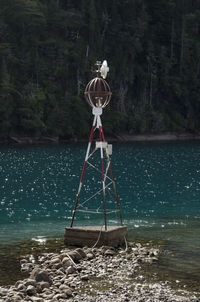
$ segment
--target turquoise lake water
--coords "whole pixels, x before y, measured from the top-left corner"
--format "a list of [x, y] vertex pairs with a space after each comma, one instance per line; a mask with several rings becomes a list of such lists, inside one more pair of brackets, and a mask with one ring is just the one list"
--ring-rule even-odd
[[[111, 161], [114, 176], [116, 181], [123, 221], [129, 227], [129, 238], [147, 241], [161, 241], [164, 248], [163, 256], [160, 262], [160, 266], [163, 270], [164, 277], [173, 275], [175, 279], [188, 279], [197, 283], [200, 278], [200, 237], [199, 233], [200, 225], [200, 141], [184, 141], [180, 142], [150, 142], [114, 143]], [[65, 226], [69, 226], [79, 183], [87, 145], [85, 142], [84, 143], [70, 144], [31, 146], [0, 146], [0, 254], [6, 253], [5, 246], [11, 244], [17, 245], [20, 241], [29, 240], [39, 240], [43, 238], [62, 238]], [[88, 166], [85, 177], [81, 198], [85, 199], [101, 187], [101, 178], [96, 178], [96, 174]], [[82, 213], [77, 213], [74, 225], [103, 224], [103, 216], [98, 214]], [[91, 203], [93, 208], [99, 207], [102, 201], [101, 195], [97, 195]], [[118, 224], [117, 213], [113, 213], [108, 216], [109, 224]], [[107, 205], [111, 210], [116, 207], [108, 196]], [[99, 166], [99, 152], [93, 160]]]

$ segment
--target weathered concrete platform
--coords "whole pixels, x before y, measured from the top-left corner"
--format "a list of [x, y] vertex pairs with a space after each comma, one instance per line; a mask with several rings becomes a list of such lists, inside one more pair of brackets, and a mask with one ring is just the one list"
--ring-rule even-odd
[[96, 246], [108, 245], [111, 246], [115, 247], [126, 244], [125, 243], [125, 238], [127, 234], [127, 227], [125, 226], [107, 226], [107, 230], [105, 232], [105, 228], [100, 226], [87, 226], [83, 227], [66, 227], [64, 237], [64, 243], [69, 246], [78, 246], [82, 247], [85, 246], [92, 247], [97, 242]]

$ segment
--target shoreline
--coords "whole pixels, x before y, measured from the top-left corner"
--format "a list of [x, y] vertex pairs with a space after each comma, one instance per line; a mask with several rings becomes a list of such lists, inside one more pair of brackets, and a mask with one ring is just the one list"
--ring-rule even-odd
[[[137, 142], [160, 141], [173, 141], [196, 140], [200, 140], [200, 134], [182, 133], [172, 133], [168, 132], [170, 133], [156, 134], [133, 134], [133, 135], [121, 133], [111, 137], [109, 136], [107, 137], [107, 141], [114, 142]], [[36, 137], [26, 136], [11, 136], [7, 138], [1, 138], [0, 141], [0, 145], [5, 145], [3, 144], [12, 145], [16, 145], [29, 144], [31, 145], [48, 144], [71, 143], [88, 142], [88, 138], [75, 138], [77, 137], [67, 139], [63, 139], [58, 137], [48, 136], [40, 136]]]
[[20, 261], [22, 271], [29, 274], [29, 277], [18, 281], [12, 286], [0, 287], [0, 302], [5, 301], [9, 301], [16, 302], [20, 301], [35, 302], [51, 302], [55, 301], [84, 302], [116, 302], [133, 301], [138, 302], [146, 300], [150, 302], [160, 301], [173, 302], [195, 302], [199, 301], [195, 293], [190, 292], [184, 289], [173, 289], [170, 285], [169, 281], [159, 281], [152, 277], [150, 281], [142, 269], [142, 265], [147, 265], [148, 271], [154, 263], [159, 261], [160, 249], [149, 244], [144, 244], [129, 242], [127, 248], [124, 247], [115, 249], [106, 245], [99, 248], [65, 248], [58, 252], [50, 253], [44, 253], [39, 256], [37, 260], [32, 255], [28, 255]]

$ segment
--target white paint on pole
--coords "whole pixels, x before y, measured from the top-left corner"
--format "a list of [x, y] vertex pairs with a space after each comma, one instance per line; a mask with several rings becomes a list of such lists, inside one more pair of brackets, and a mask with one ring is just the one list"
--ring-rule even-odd
[[91, 146], [91, 143], [89, 141], [86, 154], [85, 161], [89, 160], [88, 159]]
[[78, 190], [77, 197], [79, 195], [82, 187], [82, 182], [80, 182]]
[[94, 116], [93, 125], [94, 127], [96, 124], [97, 116], [97, 115]]

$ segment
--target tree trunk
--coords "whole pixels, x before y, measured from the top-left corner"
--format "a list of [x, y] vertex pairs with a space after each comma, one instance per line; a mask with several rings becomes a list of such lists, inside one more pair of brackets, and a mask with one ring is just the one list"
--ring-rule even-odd
[[120, 81], [119, 91], [118, 94], [119, 98], [118, 105], [117, 104], [118, 109], [122, 114], [126, 116], [127, 114], [125, 104], [125, 100], [128, 89], [128, 85], [126, 80], [121, 80], [123, 81]]
[[86, 52], [86, 57], [88, 57], [89, 53], [89, 45], [87, 45]]
[[198, 61], [196, 72], [196, 76], [200, 75], [199, 74], [200, 68], [200, 61]]
[[174, 49], [174, 18], [172, 19], [171, 30], [171, 40], [170, 55], [170, 59], [171, 65], [173, 63]]
[[77, 69], [77, 96], [80, 96], [81, 80], [80, 77], [79, 69]]
[[184, 42], [185, 26], [185, 17], [186, 16], [182, 15], [182, 25], [181, 40], [181, 45], [180, 60], [180, 75], [182, 72], [183, 63], [184, 51]]
[[150, 92], [149, 99], [149, 105], [152, 105], [152, 93], [153, 89], [152, 80], [152, 72], [151, 70], [150, 77], [150, 90], [149, 94]]
[[149, 57], [148, 64], [148, 77], [150, 77], [149, 84], [149, 105], [153, 104], [152, 103], [152, 93], [153, 89], [152, 84], [152, 80], [153, 76], [152, 71], [152, 64], [150, 59]]
[[101, 42], [103, 42], [105, 36], [106, 30], [107, 32], [108, 25], [110, 21], [110, 19], [107, 12], [105, 14], [104, 12], [102, 18], [104, 22], [103, 23], [104, 25], [103, 30], [101, 36]]

